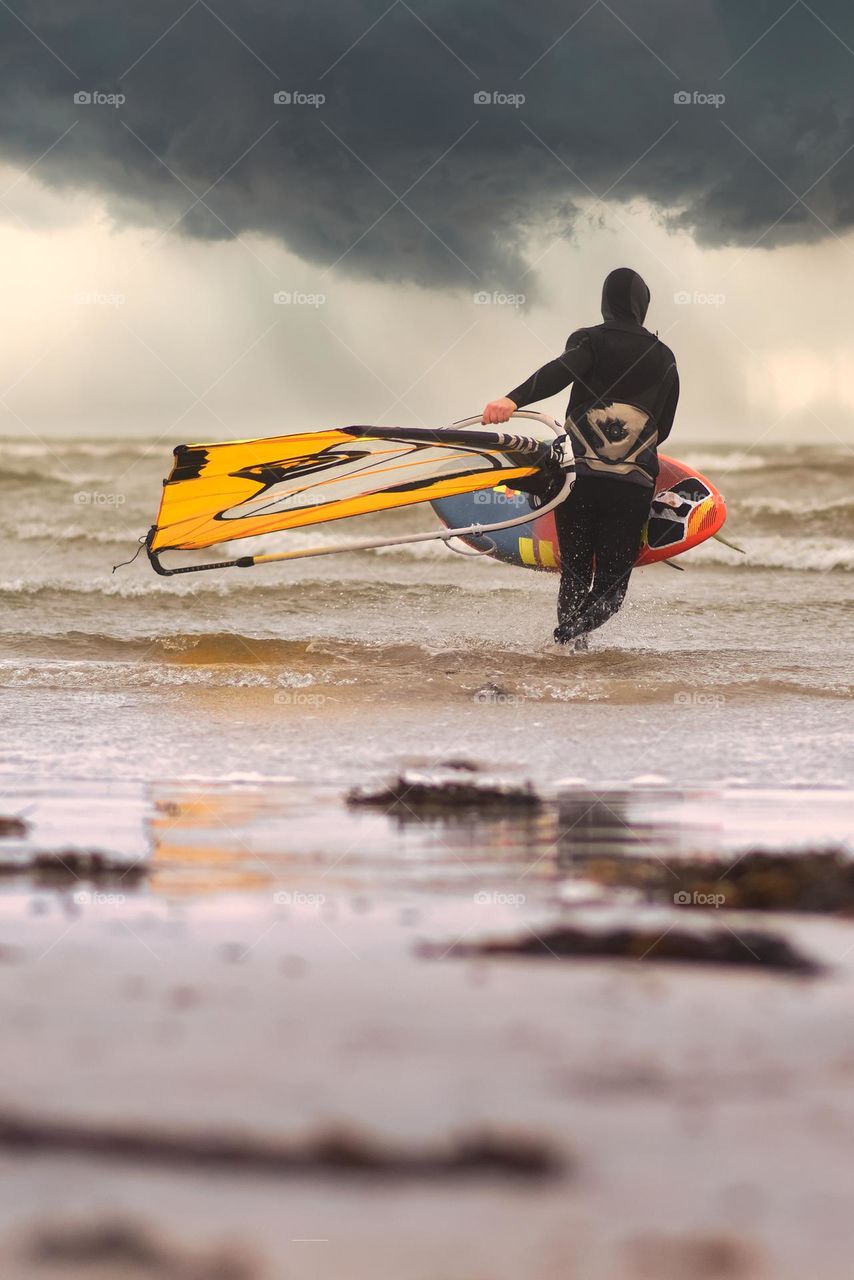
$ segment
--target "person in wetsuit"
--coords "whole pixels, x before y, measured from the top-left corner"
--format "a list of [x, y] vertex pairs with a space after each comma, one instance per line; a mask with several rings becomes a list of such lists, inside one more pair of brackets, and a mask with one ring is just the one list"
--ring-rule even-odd
[[[481, 418], [484, 424], [505, 423], [516, 409], [551, 396], [572, 384], [565, 429], [575, 458], [576, 478], [569, 496], [554, 512], [562, 563], [555, 642], [585, 647], [587, 635], [614, 615], [623, 603], [650, 509], [658, 467], [657, 446], [670, 435], [679, 395], [679, 381], [674, 353], [643, 325], [651, 295], [639, 273], [622, 267], [607, 275], [602, 294], [603, 324], [572, 332], [562, 355], [545, 365], [506, 396], [488, 403]], [[516, 484], [542, 498], [556, 493], [556, 475], [526, 485]]]

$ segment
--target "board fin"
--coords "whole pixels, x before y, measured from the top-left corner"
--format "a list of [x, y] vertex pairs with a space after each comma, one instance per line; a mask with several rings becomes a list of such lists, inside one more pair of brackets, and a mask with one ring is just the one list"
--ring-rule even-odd
[[717, 540], [727, 547], [741, 554], [747, 554], [745, 550], [726, 538], [720, 532], [714, 533], [713, 538]]

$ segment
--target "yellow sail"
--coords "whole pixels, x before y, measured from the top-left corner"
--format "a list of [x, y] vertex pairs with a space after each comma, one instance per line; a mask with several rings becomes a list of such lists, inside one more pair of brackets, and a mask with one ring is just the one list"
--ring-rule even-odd
[[170, 476], [164, 482], [159, 514], [147, 541], [151, 551], [203, 549], [219, 542], [276, 532], [470, 492], [534, 473], [549, 447], [541, 439], [489, 429], [443, 430], [348, 427], [329, 430], [234, 442], [182, 445], [174, 450], [175, 461]]

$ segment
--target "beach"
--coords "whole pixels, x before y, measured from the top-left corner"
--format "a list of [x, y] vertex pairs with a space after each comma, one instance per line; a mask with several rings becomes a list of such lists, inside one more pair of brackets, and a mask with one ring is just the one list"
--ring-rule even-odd
[[[848, 1129], [854, 1118], [854, 1036], [848, 1015], [854, 978], [852, 639], [854, 531], [850, 451], [713, 447], [680, 452], [719, 486], [730, 505], [726, 534], [745, 554], [710, 542], [683, 557], [684, 574], [660, 565], [636, 573], [626, 609], [579, 655], [549, 646], [558, 579], [429, 546], [160, 580], [142, 557], [112, 573], [152, 522], [169, 451], [155, 441], [8, 442], [4, 492], [0, 699], [3, 707], [0, 982], [5, 1068], [0, 1114], [0, 1161], [9, 1190], [0, 1209], [3, 1276], [399, 1277], [495, 1280], [848, 1277], [851, 1248]], [[370, 529], [418, 531], [435, 518], [420, 509], [370, 519]]]

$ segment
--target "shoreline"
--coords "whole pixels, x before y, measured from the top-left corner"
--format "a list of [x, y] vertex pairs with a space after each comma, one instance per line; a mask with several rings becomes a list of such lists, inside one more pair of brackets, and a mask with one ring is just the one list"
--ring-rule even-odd
[[[0, 1121], [0, 1171], [15, 1176], [15, 1197], [0, 1209], [0, 1261], [11, 1280], [33, 1276], [32, 1253], [47, 1252], [45, 1280], [93, 1280], [124, 1277], [203, 1274], [262, 1280], [285, 1274], [317, 1280], [434, 1274], [519, 1279], [641, 1280], [648, 1275], [753, 1280], [843, 1279], [854, 1237], [844, 1196], [848, 1125], [854, 1123], [854, 1031], [847, 1013], [854, 990], [854, 919], [829, 913], [668, 904], [648, 877], [690, 865], [696, 892], [698, 868], [729, 875], [727, 891], [752, 885], [753, 866], [738, 841], [760, 829], [790, 832], [788, 861], [802, 872], [824, 837], [839, 845], [836, 872], [850, 860], [852, 808], [844, 791], [788, 792], [788, 814], [780, 815], [781, 792], [715, 795], [651, 785], [608, 792], [564, 785], [532, 808], [453, 807], [348, 806], [341, 789], [288, 784], [183, 784], [139, 789], [149, 856], [91, 880], [37, 883], [26, 869], [0, 880], [0, 1003], [7, 1071]], [[733, 949], [776, 937], [816, 968], [811, 973], [740, 963], [685, 964], [649, 948], [642, 957], [477, 954], [488, 939], [544, 939], [556, 925], [599, 939], [624, 930], [729, 934]], [[804, 840], [794, 848], [791, 815], [800, 805]], [[79, 792], [77, 817], [103, 818]], [[823, 1204], [807, 1225], [797, 1206]]]

